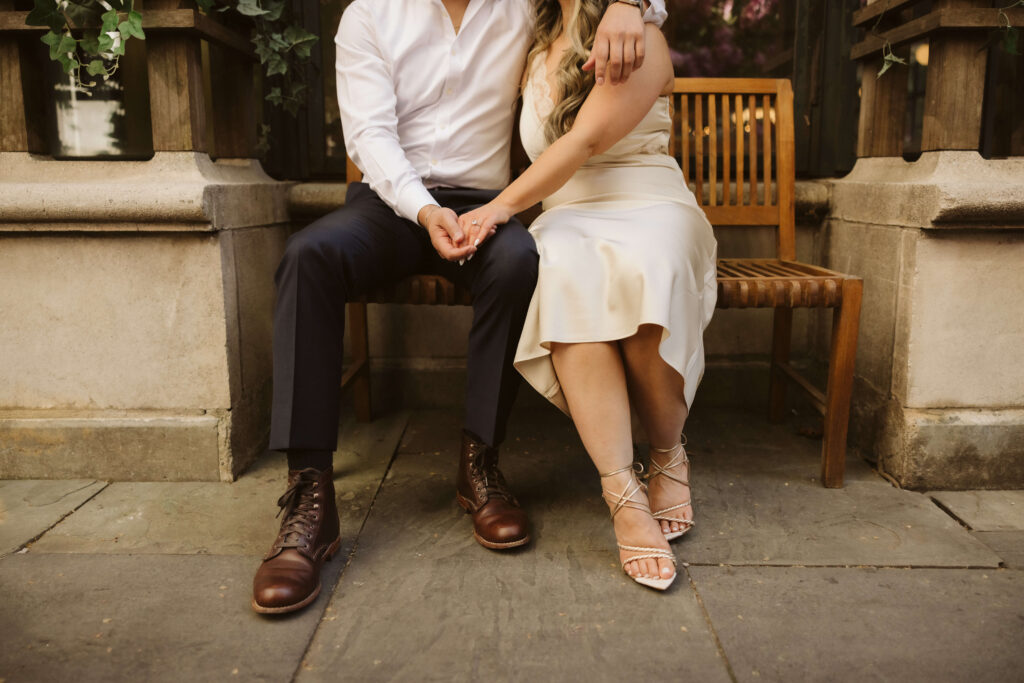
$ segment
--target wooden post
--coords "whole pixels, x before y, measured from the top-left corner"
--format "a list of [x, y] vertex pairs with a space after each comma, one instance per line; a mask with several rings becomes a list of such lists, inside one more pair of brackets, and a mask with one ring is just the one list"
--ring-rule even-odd
[[[890, 69], [881, 77], [876, 77], [884, 62], [880, 55], [863, 61], [863, 70], [861, 82], [861, 97], [857, 147], [857, 157], [874, 157], [901, 156], [903, 149], [903, 137], [907, 95], [907, 68], [898, 66]], [[899, 23], [900, 14], [893, 11], [893, 17], [884, 17], [878, 29], [883, 30]], [[909, 49], [903, 47], [896, 50], [899, 56], [906, 58]], [[869, 0], [869, 5], [879, 0]]]
[[256, 156], [256, 113], [259, 103], [255, 98], [253, 63], [248, 57], [226, 47], [210, 43], [209, 48], [211, 85], [213, 140], [214, 148], [210, 153], [217, 158], [252, 158]]
[[[200, 41], [197, 36], [170, 34], [154, 34], [147, 37], [147, 50], [153, 146], [154, 151], [206, 151], [206, 106], [203, 90]], [[145, 9], [174, 9], [189, 6], [182, 0], [148, 0]]]
[[[13, 33], [0, 34], [0, 152], [25, 152], [29, 150], [28, 129], [25, 113], [21, 67], [19, 40]], [[0, 11], [13, 9], [13, 0], [0, 0]]]
[[[984, 48], [986, 35], [977, 31], [965, 32], [947, 31], [930, 36], [922, 137], [922, 152], [941, 150], [978, 150], [981, 131], [987, 54]], [[953, 9], [992, 6], [985, 0], [936, 0], [935, 9]]]

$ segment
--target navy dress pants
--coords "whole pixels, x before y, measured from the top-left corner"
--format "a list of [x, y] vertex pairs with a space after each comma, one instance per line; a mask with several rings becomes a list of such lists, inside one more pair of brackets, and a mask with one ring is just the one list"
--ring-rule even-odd
[[[465, 429], [494, 447], [504, 439], [505, 426], [521, 379], [511, 364], [536, 281], [538, 257], [534, 240], [519, 221], [514, 219], [497, 230], [463, 266], [442, 259], [432, 247], [425, 229], [396, 215], [365, 183], [349, 183], [345, 205], [291, 236], [275, 277], [277, 297], [274, 314], [273, 367], [273, 395], [270, 448], [276, 450], [302, 449], [334, 451], [337, 445], [345, 306], [379, 287], [418, 272], [443, 275], [472, 292], [473, 320], [468, 343]], [[498, 192], [472, 189], [438, 189], [431, 192], [439, 204], [460, 214], [490, 201]]]

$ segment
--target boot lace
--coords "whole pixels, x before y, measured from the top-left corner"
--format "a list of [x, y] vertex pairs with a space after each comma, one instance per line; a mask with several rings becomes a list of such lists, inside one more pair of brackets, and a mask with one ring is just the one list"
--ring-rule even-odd
[[283, 549], [290, 548], [308, 548], [312, 539], [313, 526], [319, 517], [319, 497], [317, 477], [320, 473], [314, 469], [307, 469], [301, 471], [278, 501], [279, 509], [278, 516], [285, 515], [275, 547]]

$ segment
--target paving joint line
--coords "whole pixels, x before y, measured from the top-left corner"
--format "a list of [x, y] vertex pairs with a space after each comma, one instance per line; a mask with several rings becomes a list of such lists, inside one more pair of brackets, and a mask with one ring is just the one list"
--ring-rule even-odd
[[952, 509], [947, 506], [933, 496], [932, 495], [928, 495], [929, 500], [941, 510], [953, 519], [963, 527], [969, 531], [973, 531], [973, 529], [967, 522], [952, 511]]
[[408, 427], [408, 417], [399, 435], [395, 446], [389, 458], [387, 466], [378, 483], [377, 488], [374, 492], [358, 530], [355, 535], [352, 546], [346, 556], [345, 561], [338, 574], [336, 580], [315, 628], [311, 632], [309, 639], [293, 673], [289, 680], [293, 683], [296, 681], [303, 664], [306, 660], [310, 648], [323, 622], [323, 617], [334, 595], [342, 581], [344, 574], [350, 566], [358, 548], [359, 540], [373, 509], [376, 499], [379, 495], [398, 456], [404, 434]]
[[[103, 491], [110, 486], [111, 482], [105, 480], [102, 486], [94, 493], [42, 531], [38, 534], [17, 547], [17, 549], [6, 555], [0, 555], [0, 557], [6, 557], [7, 555], [22, 554], [34, 543], [51, 530], [80, 509]], [[88, 484], [64, 495], [60, 497], [63, 498], [88, 486]]]
[[688, 581], [704, 617], [706, 623], [714, 642], [719, 656], [723, 662], [728, 676], [733, 683], [737, 683], [738, 679], [733, 669], [717, 632], [712, 622], [710, 614], [705, 605], [694, 580], [687, 566], [686, 570]]
[[917, 564], [823, 564], [803, 563], [783, 564], [747, 563], [713, 563], [687, 562], [686, 567], [735, 568], [761, 568], [776, 569], [799, 568], [815, 569], [824, 568], [855, 569], [936, 569], [961, 570], [989, 570], [1001, 568], [1001, 564], [997, 566], [983, 565], [939, 565]]

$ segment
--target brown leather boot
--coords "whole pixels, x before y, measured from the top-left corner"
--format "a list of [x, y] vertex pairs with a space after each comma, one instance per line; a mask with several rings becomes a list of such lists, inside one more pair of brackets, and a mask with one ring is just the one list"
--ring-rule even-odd
[[337, 552], [340, 544], [339, 523], [331, 468], [327, 470], [306, 469], [289, 471], [287, 492], [277, 501], [284, 516], [278, 537], [254, 576], [252, 607], [257, 613], [276, 614], [296, 611], [313, 602], [321, 590], [320, 572], [323, 564]]
[[509, 490], [503, 476], [498, 468], [498, 450], [477, 440], [468, 433], [464, 433], [460, 463], [457, 480], [457, 501], [473, 518], [475, 539], [482, 545], [490, 549], [506, 549], [521, 546], [529, 542], [528, 521], [525, 513]]

